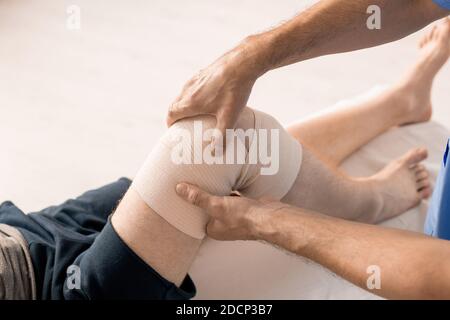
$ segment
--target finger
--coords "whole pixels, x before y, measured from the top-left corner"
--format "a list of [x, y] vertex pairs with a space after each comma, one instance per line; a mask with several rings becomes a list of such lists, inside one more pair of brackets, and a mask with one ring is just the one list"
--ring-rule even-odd
[[188, 202], [194, 205], [206, 210], [210, 209], [213, 196], [206, 192], [202, 190], [196, 186], [186, 183], [179, 183], [176, 187], [176, 193], [182, 198]]
[[236, 123], [239, 116], [241, 112], [241, 110], [234, 110], [231, 108], [227, 108], [220, 110], [216, 115], [217, 121], [216, 125], [216, 129], [220, 131], [221, 132], [224, 137], [226, 133], [226, 129], [234, 129]]
[[270, 195], [264, 195], [263, 197], [259, 198], [260, 201], [264, 203], [268, 203], [278, 201], [276, 198]]
[[219, 229], [220, 231], [221, 222], [218, 220], [214, 218], [211, 218], [206, 227], [206, 232], [208, 236], [212, 238], [217, 240], [218, 232]]
[[169, 127], [175, 123], [177, 121], [181, 119], [194, 116], [198, 113], [194, 107], [192, 105], [184, 103], [174, 103], [169, 109], [168, 114], [166, 120], [167, 126]]
[[[221, 145], [225, 150], [226, 142], [226, 129], [233, 129], [239, 116], [240, 112], [236, 113], [229, 110], [218, 113], [216, 116], [217, 120], [215, 129], [216, 129], [211, 142], [213, 149], [216, 149], [216, 144], [221, 143]], [[217, 149], [219, 150], [222, 148], [218, 147]]]
[[431, 196], [432, 192], [432, 189], [430, 187], [427, 187], [423, 188], [423, 189], [419, 191], [420, 197], [423, 199], [427, 199]]

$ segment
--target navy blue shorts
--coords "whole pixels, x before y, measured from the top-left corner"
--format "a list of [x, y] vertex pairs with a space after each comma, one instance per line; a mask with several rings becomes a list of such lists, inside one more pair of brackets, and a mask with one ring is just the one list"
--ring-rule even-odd
[[[188, 275], [179, 288], [163, 278], [132, 251], [119, 237], [109, 221], [109, 217], [131, 184], [130, 179], [122, 178], [115, 182], [97, 189], [89, 191], [77, 198], [69, 200], [60, 205], [47, 208], [39, 212], [26, 214], [9, 201], [0, 205], [0, 222], [17, 228], [27, 241], [34, 268], [39, 299], [62, 299], [67, 300], [94, 299], [191, 299], [195, 294], [195, 286]], [[74, 281], [74, 276], [78, 276], [78, 281]]]

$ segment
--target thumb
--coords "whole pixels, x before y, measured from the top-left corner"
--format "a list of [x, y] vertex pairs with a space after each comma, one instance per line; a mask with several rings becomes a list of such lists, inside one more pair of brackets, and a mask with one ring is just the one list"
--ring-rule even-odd
[[182, 198], [186, 201], [205, 210], [208, 210], [213, 196], [206, 192], [202, 190], [196, 186], [186, 183], [179, 183], [176, 187], [176, 193]]

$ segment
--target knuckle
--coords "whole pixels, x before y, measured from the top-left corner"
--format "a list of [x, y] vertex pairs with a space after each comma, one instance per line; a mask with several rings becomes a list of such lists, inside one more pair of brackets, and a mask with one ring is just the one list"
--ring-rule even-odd
[[210, 201], [211, 209], [215, 211], [222, 211], [224, 208], [222, 201], [219, 200], [215, 198]]
[[183, 104], [183, 108], [190, 107], [195, 104], [196, 97], [199, 95], [195, 92], [193, 93], [192, 93], [188, 96], [184, 98]]
[[179, 102], [176, 103], [173, 107], [173, 111], [176, 112], [183, 112], [190, 108], [194, 103], [192, 96], [185, 96], [181, 98]]
[[189, 202], [196, 205], [198, 204], [198, 194], [199, 194], [197, 190], [190, 190], [187, 197]]
[[174, 102], [169, 108], [168, 114], [170, 115], [174, 115], [176, 112], [176, 111], [179, 107], [179, 102]]
[[175, 111], [171, 108], [173, 108], [173, 106], [171, 107], [170, 108], [167, 114], [167, 120], [171, 120], [175, 115]]

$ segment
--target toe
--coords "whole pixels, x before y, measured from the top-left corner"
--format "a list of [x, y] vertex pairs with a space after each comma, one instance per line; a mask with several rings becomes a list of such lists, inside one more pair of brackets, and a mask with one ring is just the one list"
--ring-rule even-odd
[[430, 187], [430, 183], [429, 179], [423, 179], [418, 181], [417, 182], [417, 190], [425, 189]]
[[438, 32], [437, 33], [438, 29], [437, 25], [434, 25], [430, 33], [429, 32], [429, 36], [428, 40], [436, 39], [434, 38], [437, 36]]
[[413, 165], [409, 168], [412, 170], [416, 173], [418, 173], [427, 169], [425, 167], [423, 164], [419, 163], [418, 163]]
[[413, 165], [409, 168], [414, 171], [416, 175], [419, 174], [424, 171], [428, 171], [425, 166], [425, 165], [421, 164], [423, 163], [420, 163]]
[[450, 30], [450, 17], [446, 17], [444, 20], [444, 24], [446, 24], [448, 30], [449, 28]]
[[421, 171], [416, 171], [416, 181], [419, 181], [424, 179], [428, 179], [429, 175], [429, 173], [425, 170], [419, 170]]
[[450, 31], [450, 19], [447, 17], [439, 27], [439, 32], [438, 32], [442, 37], [446, 37]]
[[438, 26], [434, 25], [431, 30], [427, 33], [426, 37], [425, 44], [429, 42], [433, 39], [433, 35], [435, 32], [437, 27]]
[[413, 149], [411, 150], [403, 156], [402, 160], [408, 165], [412, 166], [417, 164], [421, 161], [425, 160], [427, 158], [428, 154], [427, 150], [424, 148], [416, 148], [418, 149]]
[[431, 193], [431, 188], [429, 187], [427, 187], [419, 191], [419, 195], [422, 199], [426, 199], [430, 197], [432, 192]]
[[422, 49], [424, 47], [425, 43], [425, 36], [421, 38], [419, 42], [419, 48]]
[[419, 43], [419, 48], [423, 48], [426, 44], [428, 39], [428, 34], [426, 34], [422, 36]]

